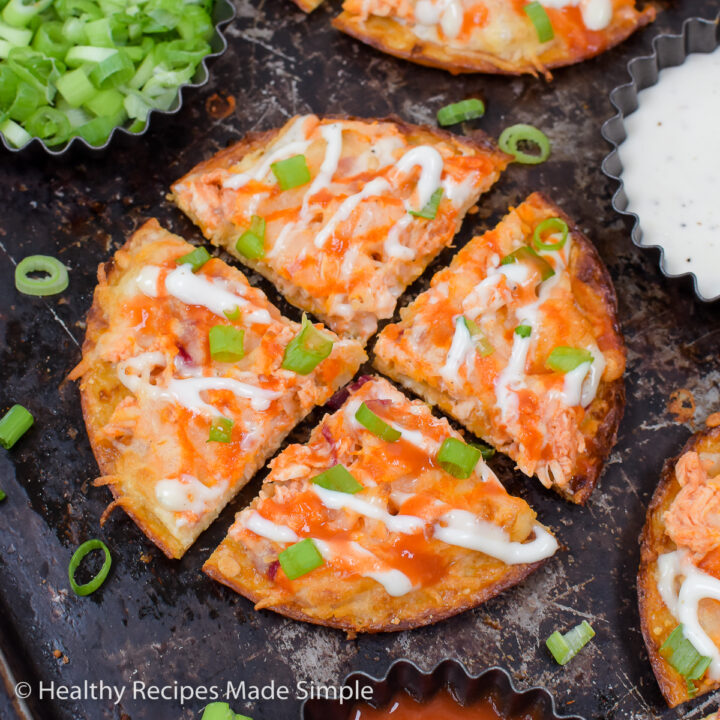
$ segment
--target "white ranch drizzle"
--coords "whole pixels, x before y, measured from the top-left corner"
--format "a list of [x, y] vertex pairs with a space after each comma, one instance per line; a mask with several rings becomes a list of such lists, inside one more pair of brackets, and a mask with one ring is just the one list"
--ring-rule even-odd
[[274, 523], [264, 517], [257, 511], [253, 510], [248, 513], [244, 514], [241, 520], [243, 526], [254, 533], [260, 536], [278, 543], [294, 543], [300, 539], [295, 532], [288, 526]]
[[260, 181], [269, 173], [271, 164], [276, 162], [305, 152], [310, 144], [310, 140], [305, 139], [304, 125], [307, 118], [303, 116], [298, 118], [277, 142], [269, 153], [264, 154], [255, 165], [242, 173], [236, 173], [223, 181], [223, 188], [237, 190], [252, 180]]
[[[181, 379], [171, 378], [166, 387], [150, 384], [150, 372], [158, 366], [163, 367], [167, 364], [165, 356], [162, 352], [148, 352], [117, 364], [117, 374], [120, 382], [135, 395], [144, 394], [154, 400], [179, 404], [197, 413], [220, 417], [221, 413], [216, 408], [202, 400], [201, 393], [210, 390], [228, 390], [239, 397], [249, 399], [252, 408], [257, 411], [266, 411], [274, 399], [281, 397], [281, 393], [261, 388], [226, 377], [197, 377]], [[128, 374], [127, 370], [133, 370], [136, 374]]]
[[396, 257], [402, 260], [414, 260], [416, 256], [416, 251], [409, 247], [402, 245], [399, 240], [400, 236], [412, 222], [414, 218], [410, 214], [406, 214], [393, 225], [389, 231], [384, 244], [385, 255], [390, 258]]
[[579, 6], [583, 22], [587, 29], [593, 31], [598, 31], [607, 27], [612, 19], [613, 9], [611, 0], [540, 0], [541, 4], [546, 7], [561, 9], [569, 6], [574, 7]]
[[145, 266], [140, 270], [135, 279], [135, 284], [138, 290], [146, 296], [154, 298], [158, 297], [158, 284], [160, 273], [160, 268], [156, 266]]
[[228, 486], [226, 481], [217, 483], [214, 487], [208, 487], [195, 477], [188, 474], [184, 474], [177, 478], [166, 478], [159, 481], [155, 487], [155, 494], [158, 501], [164, 508], [176, 512], [192, 512], [196, 514], [202, 514], [210, 503], [217, 500], [226, 492]]
[[432, 195], [440, 185], [441, 177], [444, 165], [442, 157], [436, 149], [430, 146], [416, 146], [404, 154], [396, 164], [397, 171], [408, 174], [413, 167], [420, 166], [421, 174], [417, 184], [418, 199], [417, 208], [407, 208], [421, 211], [429, 201]]
[[439, 371], [440, 376], [449, 384], [460, 383], [459, 369], [466, 361], [469, 354], [475, 350], [471, 335], [465, 322], [462, 316], [457, 316], [455, 320], [455, 330], [452, 342], [445, 363]]
[[508, 535], [502, 528], [482, 520], [466, 510], [451, 510], [440, 518], [440, 522], [434, 525], [434, 537], [448, 544], [478, 551], [502, 561], [510, 565], [532, 563], [552, 556], [558, 548], [557, 540], [538, 523], [534, 525], [535, 540], [524, 543], [510, 541]]
[[322, 189], [328, 186], [337, 170], [342, 151], [342, 126], [339, 122], [327, 125], [323, 125], [320, 130], [322, 136], [326, 143], [325, 155], [319, 172], [303, 199], [303, 204], [300, 216], [302, 220], [307, 220], [310, 199]]
[[532, 336], [522, 337], [514, 332], [511, 354], [507, 365], [498, 376], [495, 386], [496, 404], [500, 410], [503, 421], [508, 422], [518, 414], [518, 397], [515, 391], [523, 386], [525, 378], [525, 369]]
[[[197, 305], [205, 307], [218, 316], [225, 318], [224, 312], [233, 310], [238, 307], [242, 309], [253, 306], [247, 299], [229, 291], [220, 280], [211, 280], [204, 276], [193, 272], [190, 264], [183, 264], [166, 275], [165, 286], [167, 293], [189, 305]], [[247, 322], [269, 324], [273, 321], [268, 311], [260, 308], [256, 308], [243, 314]]]
[[[683, 624], [683, 634], [701, 655], [713, 658], [708, 670], [709, 677], [714, 680], [720, 680], [720, 651], [699, 623], [698, 604], [704, 597], [720, 601], [720, 580], [703, 572], [691, 562], [684, 548], [659, 556], [657, 561], [658, 571], [658, 590], [668, 609], [679, 623]], [[683, 576], [679, 591], [675, 590], [678, 576]]]

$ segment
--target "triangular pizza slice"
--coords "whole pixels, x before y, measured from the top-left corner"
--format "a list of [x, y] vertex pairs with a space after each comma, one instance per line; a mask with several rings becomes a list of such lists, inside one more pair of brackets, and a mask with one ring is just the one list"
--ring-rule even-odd
[[350, 380], [366, 357], [359, 343], [339, 337], [304, 320], [302, 326], [283, 317], [261, 291], [250, 286], [242, 273], [164, 230], [152, 219], [142, 226], [98, 273], [99, 282], [88, 318], [82, 360], [69, 377], [81, 380], [82, 408], [91, 444], [103, 477], [97, 483], [109, 486], [116, 499], [111, 507], [120, 506], [169, 557], [180, 557], [278, 447], [287, 433], [317, 405], [322, 404], [341, 386]]
[[511, 159], [480, 133], [468, 138], [396, 121], [305, 116], [294, 117], [278, 130], [252, 135], [199, 165], [171, 186], [176, 203], [201, 229], [205, 236], [271, 280], [292, 304], [313, 313], [335, 331], [365, 342], [376, 330], [379, 319], [392, 317], [398, 297], [444, 247], [451, 243], [466, 213], [498, 178]]
[[290, 445], [270, 463], [271, 470], [257, 499], [239, 513], [227, 536], [206, 563], [204, 572], [254, 601], [257, 608], [267, 608], [293, 618], [355, 632], [395, 631], [428, 624], [476, 606], [524, 578], [555, 552], [558, 545], [524, 500], [509, 495], [482, 458], [482, 448], [466, 444], [446, 420], [433, 416], [424, 402], [411, 401], [384, 379], [364, 376], [350, 387], [347, 399], [337, 412], [325, 416], [304, 445]]
[[400, 312], [402, 321], [385, 327], [375, 345], [375, 367], [455, 417], [477, 435], [514, 459], [521, 470], [575, 502], [583, 503], [591, 493], [615, 439], [624, 404], [625, 351], [616, 316], [616, 299], [610, 276], [592, 244], [560, 209], [536, 192], [506, 216], [494, 229], [470, 241], [456, 256], [449, 267], [434, 275], [430, 288]]

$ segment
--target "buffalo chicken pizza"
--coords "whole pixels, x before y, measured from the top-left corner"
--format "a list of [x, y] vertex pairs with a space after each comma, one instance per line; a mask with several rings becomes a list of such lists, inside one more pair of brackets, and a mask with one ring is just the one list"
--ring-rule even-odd
[[557, 543], [524, 500], [509, 495], [482, 458], [482, 448], [466, 444], [445, 419], [436, 419], [422, 401], [410, 401], [384, 379], [363, 377], [350, 387], [349, 396], [338, 412], [324, 417], [305, 445], [290, 445], [270, 464], [271, 470], [256, 501], [239, 513], [225, 540], [205, 564], [206, 573], [254, 601], [257, 608], [267, 608], [297, 619], [358, 632], [394, 631], [432, 623], [477, 605], [527, 576], [558, 549]]
[[339, 333], [365, 342], [376, 330], [378, 319], [392, 317], [398, 297], [444, 247], [451, 243], [467, 211], [496, 180], [512, 158], [498, 150], [485, 136], [476, 135], [474, 139], [461, 138], [440, 131], [391, 121], [320, 118], [310, 115], [293, 118], [281, 129], [250, 136], [198, 166], [172, 186], [173, 196], [179, 207], [197, 223], [206, 237], [270, 279], [292, 303], [314, 314]]
[[679, 457], [667, 462], [647, 514], [642, 540], [638, 585], [641, 626], [651, 662], [662, 693], [670, 706], [675, 706], [695, 696], [720, 687], [720, 428], [714, 427], [692, 436]]
[[591, 493], [614, 441], [624, 405], [624, 344], [618, 328], [614, 291], [608, 273], [592, 245], [561, 211], [539, 194], [534, 194], [505, 217], [496, 228], [472, 240], [456, 255], [450, 267], [433, 276], [431, 287], [401, 312], [401, 322], [384, 327], [375, 348], [375, 367], [455, 417], [477, 435], [511, 457], [522, 471], [575, 502], [584, 502]]
[[164, 230], [152, 219], [133, 235], [108, 264], [100, 266], [81, 361], [69, 377], [81, 380], [82, 408], [91, 443], [103, 476], [97, 482], [110, 487], [116, 499], [111, 507], [120, 506], [169, 557], [180, 557], [280, 444], [284, 437], [315, 405], [324, 403], [338, 387], [348, 382], [366, 357], [360, 345], [303, 320], [302, 325], [287, 320], [240, 272]]
[[623, 41], [633, 32], [655, 19], [655, 8], [650, 6], [638, 11], [633, 0], [431, 0], [345, 0], [342, 13], [333, 21], [337, 28], [388, 53], [422, 64], [446, 69], [454, 73], [469, 72], [550, 74], [550, 68], [572, 64], [596, 55]]

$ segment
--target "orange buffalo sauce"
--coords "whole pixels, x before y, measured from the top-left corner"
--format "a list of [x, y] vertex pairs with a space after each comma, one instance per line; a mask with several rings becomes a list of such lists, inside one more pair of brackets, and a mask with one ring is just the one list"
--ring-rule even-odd
[[448, 691], [441, 691], [427, 702], [418, 702], [405, 693], [398, 694], [387, 706], [380, 708], [374, 708], [369, 705], [365, 704], [355, 706], [349, 716], [351, 720], [383, 720], [387, 718], [394, 720], [533, 720], [530, 714], [507, 716], [499, 713], [492, 699], [486, 698], [467, 706], [460, 705]]

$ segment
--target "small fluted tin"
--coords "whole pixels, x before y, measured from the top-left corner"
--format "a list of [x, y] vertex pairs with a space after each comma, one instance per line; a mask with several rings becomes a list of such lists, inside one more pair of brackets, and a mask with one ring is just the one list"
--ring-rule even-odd
[[[372, 689], [372, 703], [373, 707], [386, 707], [394, 697], [405, 691], [418, 702], [428, 701], [440, 690], [448, 690], [461, 705], [469, 705], [483, 699], [492, 698], [500, 714], [509, 718], [520, 718], [531, 717], [535, 720], [584, 720], [578, 716], [560, 715], [552, 696], [545, 688], [535, 687], [522, 691], [518, 690], [506, 670], [497, 666], [489, 668], [478, 675], [471, 675], [460, 661], [453, 659], [445, 659], [429, 672], [425, 672], [409, 660], [399, 660], [394, 662], [383, 677], [377, 678], [360, 671], [354, 672], [345, 678], [344, 685], [362, 692], [363, 687]], [[301, 709], [301, 720], [351, 720], [354, 701], [311, 699], [304, 702]]]
[[100, 146], [90, 145], [84, 138], [77, 136], [70, 139], [66, 144], [56, 148], [48, 147], [40, 138], [33, 138], [21, 147], [14, 147], [8, 143], [2, 133], [0, 133], [0, 142], [5, 149], [13, 153], [17, 153], [32, 149], [40, 149], [53, 156], [60, 156], [74, 148], [81, 148], [94, 152], [104, 151], [111, 143], [116, 134], [121, 134], [131, 138], [141, 137], [149, 130], [153, 114], [166, 115], [173, 115], [181, 110], [183, 103], [183, 90], [190, 88], [198, 88], [203, 86], [209, 81], [210, 73], [206, 64], [209, 59], [221, 56], [227, 49], [227, 42], [222, 31], [227, 24], [234, 19], [236, 12], [235, 7], [230, 0], [214, 0], [212, 16], [215, 31], [209, 41], [211, 52], [202, 59], [191, 82], [180, 85], [175, 100], [168, 110], [153, 109], [148, 114], [148, 119], [144, 129], [138, 133], [131, 132], [123, 126], [119, 126], [113, 129], [106, 142]]
[[618, 149], [627, 137], [624, 119], [638, 108], [638, 95], [640, 91], [656, 84], [660, 78], [660, 71], [665, 68], [681, 65], [691, 53], [711, 53], [720, 46], [720, 15], [713, 20], [694, 17], [685, 20], [680, 34], [659, 34], [652, 41], [653, 54], [635, 58], [628, 62], [627, 68], [631, 81], [613, 89], [610, 94], [610, 100], [617, 113], [603, 124], [601, 129], [602, 135], [614, 148], [602, 162], [602, 170], [605, 175], [619, 184], [611, 199], [613, 208], [632, 222], [631, 238], [635, 246], [658, 253], [661, 273], [669, 278], [691, 278], [696, 296], [704, 302], [712, 302], [720, 299], [720, 295], [708, 298], [700, 292], [696, 275], [691, 272], [676, 274], [669, 273], [666, 268], [663, 248], [658, 245], [642, 243], [641, 220], [636, 213], [628, 211], [628, 200], [622, 180], [623, 169]]

